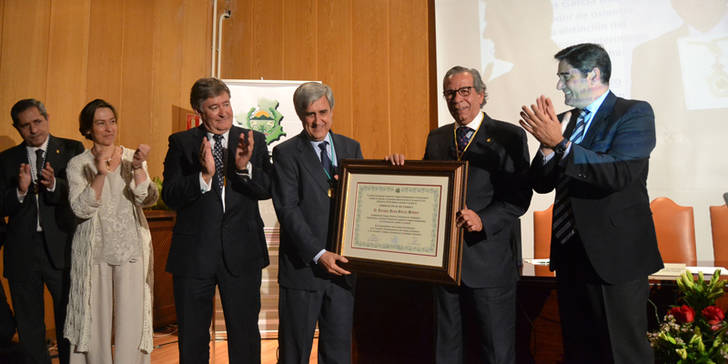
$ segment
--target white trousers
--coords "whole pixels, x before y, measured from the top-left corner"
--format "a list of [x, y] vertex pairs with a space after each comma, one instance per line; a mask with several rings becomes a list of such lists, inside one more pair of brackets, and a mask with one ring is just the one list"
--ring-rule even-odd
[[[142, 333], [144, 276], [142, 260], [137, 258], [134, 264], [130, 262], [115, 266], [104, 263], [93, 265], [91, 275], [91, 329], [88, 352], [77, 352], [75, 347], [71, 348], [70, 364], [150, 364], [150, 356], [139, 349]], [[112, 356], [112, 332], [114, 341], [113, 360]]]

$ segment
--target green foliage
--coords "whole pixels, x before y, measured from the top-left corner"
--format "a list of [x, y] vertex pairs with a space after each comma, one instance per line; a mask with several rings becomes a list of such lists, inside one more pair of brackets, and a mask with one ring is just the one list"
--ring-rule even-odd
[[720, 279], [720, 270], [716, 270], [713, 275], [710, 281], [706, 282], [702, 272], [699, 272], [697, 282], [689, 271], [685, 271], [676, 281], [681, 293], [683, 302], [697, 311], [701, 311], [706, 307], [714, 304], [715, 300], [723, 294], [726, 281]]
[[159, 192], [160, 196], [160, 197], [155, 205], [150, 208], [153, 210], [170, 210], [168, 206], [166, 205], [161, 197], [162, 187], [162, 179], [159, 177], [154, 177], [153, 176], [152, 181], [156, 186]]

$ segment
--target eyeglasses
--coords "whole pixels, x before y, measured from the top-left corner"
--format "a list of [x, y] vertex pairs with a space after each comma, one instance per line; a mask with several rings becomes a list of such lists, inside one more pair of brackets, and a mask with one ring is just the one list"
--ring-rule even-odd
[[463, 97], [466, 97], [470, 95], [471, 91], [472, 88], [473, 90], [473, 86], [467, 86], [454, 90], [447, 90], [443, 91], [443, 95], [447, 100], [454, 98], [456, 93]]

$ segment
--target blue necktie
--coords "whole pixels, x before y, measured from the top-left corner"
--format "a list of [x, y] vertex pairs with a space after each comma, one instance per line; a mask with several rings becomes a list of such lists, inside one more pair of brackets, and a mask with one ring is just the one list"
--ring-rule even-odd
[[332, 174], [333, 166], [332, 162], [328, 155], [327, 148], [328, 142], [323, 140], [318, 146], [320, 150], [320, 158], [322, 166], [328, 177], [332, 179]]
[[[575, 222], [569, 196], [568, 182], [570, 178], [563, 174], [556, 189], [556, 196], [554, 204], [552, 229], [554, 240], [562, 244], [566, 243], [575, 233], [574, 228]], [[583, 109], [577, 119], [576, 125], [569, 139], [573, 144], [578, 144], [583, 140], [587, 116], [590, 110]]]
[[466, 126], [460, 126], [456, 131], [458, 150], [461, 154], [464, 152], [473, 133], [471, 132], [474, 130]]
[[223, 191], [224, 185], [224, 156], [223, 158], [224, 149], [222, 145], [223, 141], [223, 135], [213, 135], [213, 137], [215, 144], [213, 147], [213, 154], [215, 165], [215, 171], [213, 187], [219, 192]]

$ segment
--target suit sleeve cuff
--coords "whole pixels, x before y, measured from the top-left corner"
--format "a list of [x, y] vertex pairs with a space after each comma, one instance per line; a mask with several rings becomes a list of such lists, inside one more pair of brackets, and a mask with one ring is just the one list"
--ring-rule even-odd
[[26, 193], [22, 194], [21, 193], [19, 189], [16, 189], [16, 193], [18, 201], [18, 202], [22, 204], [27, 194], [27, 190]]
[[202, 174], [200, 171], [199, 176], [200, 188], [200, 192], [203, 194], [210, 191], [212, 189], [211, 182], [210, 184], [206, 183], [203, 177], [202, 178]]
[[320, 258], [326, 251], [327, 250], [323, 249], [317, 253], [314, 257], [313, 259], [314, 263], [318, 264], [318, 261]]
[[249, 162], [248, 162], [245, 169], [236, 171], [236, 175], [240, 177], [249, 179], [252, 178], [252, 172], [253, 168], [251, 163]]

